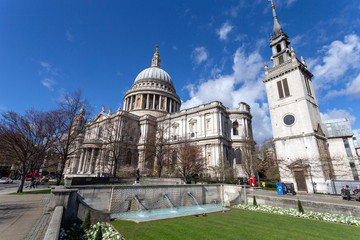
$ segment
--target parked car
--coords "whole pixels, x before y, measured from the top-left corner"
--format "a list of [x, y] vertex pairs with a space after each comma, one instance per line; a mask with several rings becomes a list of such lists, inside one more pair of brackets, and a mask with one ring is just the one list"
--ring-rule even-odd
[[0, 183], [5, 184], [13, 183], [13, 180], [7, 177], [3, 177], [0, 179]]

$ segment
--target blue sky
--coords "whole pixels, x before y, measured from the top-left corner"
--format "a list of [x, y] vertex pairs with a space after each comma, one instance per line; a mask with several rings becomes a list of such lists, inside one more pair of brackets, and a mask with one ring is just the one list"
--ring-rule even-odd
[[[22, 112], [33, 107], [37, 109], [46, 110], [56, 107], [56, 102], [64, 93], [80, 88], [84, 89], [84, 94], [95, 107], [95, 113], [100, 112], [102, 105], [116, 109], [123, 104], [123, 95], [131, 86], [138, 73], [150, 66], [156, 43], [160, 46], [159, 50], [163, 68], [171, 75], [177, 92], [183, 102], [183, 109], [216, 100], [222, 101], [229, 108], [236, 107], [238, 102], [244, 101], [250, 104], [253, 116], [254, 136], [259, 143], [272, 135], [265, 88], [262, 82], [264, 61], [270, 62], [269, 36], [273, 25], [270, 4], [267, 0], [215, 1], [206, 0], [178, 1], [135, 1], [59, 1], [8, 1], [0, 0], [0, 112], [11, 110]], [[274, 0], [280, 24], [288, 35], [298, 57], [303, 56], [314, 76], [313, 80], [320, 109], [323, 119], [346, 117], [350, 119], [354, 132], [360, 135], [360, 2], [356, 0], [340, 1], [312, 0]]]

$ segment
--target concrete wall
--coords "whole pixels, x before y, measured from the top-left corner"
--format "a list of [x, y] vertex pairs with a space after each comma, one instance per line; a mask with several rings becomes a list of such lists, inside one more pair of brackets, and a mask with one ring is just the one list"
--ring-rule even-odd
[[78, 192], [83, 202], [84, 202], [91, 208], [97, 210], [111, 213], [128, 211], [134, 199], [134, 195], [136, 195], [142, 204], [148, 209], [161, 208], [165, 201], [163, 194], [166, 193], [173, 205], [177, 207], [179, 206], [192, 205], [192, 199], [188, 194], [189, 191], [199, 204], [207, 204], [222, 201], [221, 192], [221, 185], [156, 185], [148, 186], [135, 185], [131, 186], [77, 186]]
[[[317, 212], [322, 212], [338, 214], [342, 214], [350, 216], [360, 216], [360, 205], [356, 206], [338, 204], [322, 202], [318, 202], [307, 200], [301, 200], [302, 205], [305, 210], [309, 210]], [[279, 197], [271, 196], [260, 195], [256, 195], [256, 200], [259, 205], [272, 206], [298, 209], [298, 199], [291, 198], [287, 198], [283, 196]], [[251, 204], [253, 203], [253, 194], [247, 195], [248, 203]]]

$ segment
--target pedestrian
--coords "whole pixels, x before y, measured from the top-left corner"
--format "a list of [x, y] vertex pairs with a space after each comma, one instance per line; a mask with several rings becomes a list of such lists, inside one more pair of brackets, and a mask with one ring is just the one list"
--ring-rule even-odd
[[347, 197], [346, 198], [349, 202], [351, 198], [350, 196], [350, 192], [344, 185], [342, 190], [341, 191], [341, 195], [342, 193], [343, 197]]
[[30, 189], [35, 188], [35, 179], [33, 178], [31, 179], [30, 188], [29, 186]]
[[40, 179], [36, 179], [34, 185], [34, 189], [37, 189], [38, 184], [39, 180]]

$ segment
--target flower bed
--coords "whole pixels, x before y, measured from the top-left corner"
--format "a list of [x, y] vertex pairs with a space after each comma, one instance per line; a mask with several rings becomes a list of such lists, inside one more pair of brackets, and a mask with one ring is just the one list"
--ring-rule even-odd
[[102, 239], [107, 240], [125, 240], [118, 232], [114, 231], [112, 227], [109, 225], [103, 222], [102, 223], [98, 222], [98, 223], [92, 225], [89, 230], [84, 233], [84, 232], [81, 226], [79, 225], [74, 224], [74, 225], [68, 228], [61, 228], [60, 235], [59, 239], [62, 240], [74, 239], [85, 240], [94, 240], [97, 232], [98, 231], [100, 226], [101, 226], [102, 234]]
[[235, 205], [234, 208], [245, 209], [247, 210], [258, 211], [283, 215], [299, 217], [307, 219], [314, 219], [316, 220], [330, 222], [346, 224], [351, 225], [360, 226], [360, 218], [358, 217], [348, 216], [340, 214], [323, 213], [310, 211], [305, 211], [304, 213], [300, 213], [297, 209], [276, 207], [268, 206], [263, 206], [257, 205], [257, 206], [246, 204], [238, 204], [240, 205]]

